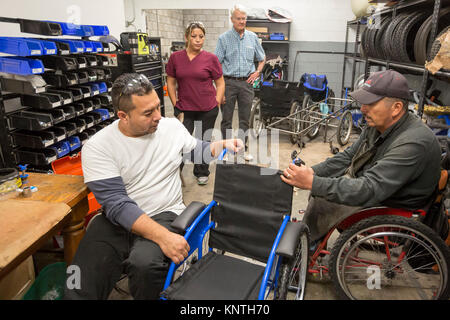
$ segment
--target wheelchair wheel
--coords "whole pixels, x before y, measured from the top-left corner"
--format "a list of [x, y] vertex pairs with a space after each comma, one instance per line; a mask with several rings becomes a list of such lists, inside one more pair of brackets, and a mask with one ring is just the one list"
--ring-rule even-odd
[[339, 296], [344, 299], [371, 299], [375, 300], [416, 299], [422, 300], [433, 299], [449, 299], [450, 293], [449, 268], [450, 256], [450, 250], [443, 241], [432, 229], [418, 221], [408, 218], [397, 216], [375, 216], [358, 222], [346, 230], [340, 235], [331, 252], [329, 269], [334, 285]]
[[305, 112], [303, 117], [304, 127], [307, 128], [311, 126], [313, 124], [314, 126], [309, 129], [306, 134], [311, 140], [318, 136], [318, 135], [320, 131], [320, 126], [319, 124], [315, 125], [314, 125], [314, 124], [320, 121], [319, 116], [320, 118], [321, 110], [320, 112], [320, 107], [316, 105], [306, 111]]
[[342, 146], [346, 145], [349, 141], [353, 126], [353, 123], [352, 114], [350, 110], [346, 110], [342, 115], [342, 116], [339, 123], [337, 131], [337, 135], [336, 135], [338, 143]]
[[292, 144], [298, 143], [297, 142], [299, 138], [299, 134], [298, 133], [301, 132], [302, 128], [303, 128], [302, 119], [303, 112], [300, 112], [300, 111], [302, 107], [298, 101], [294, 101], [291, 106], [290, 110], [290, 114], [298, 113], [291, 119], [290, 127], [291, 131], [296, 133], [297, 134], [291, 134], [290, 136], [290, 140]]
[[308, 270], [309, 248], [309, 233], [307, 229], [301, 234], [294, 256], [281, 264], [280, 269], [276, 294], [276, 300], [287, 300], [288, 291], [295, 292], [295, 300], [303, 300], [305, 295], [307, 271]]
[[264, 123], [261, 112], [260, 103], [260, 99], [255, 99], [251, 109], [249, 123], [250, 131], [253, 137], [256, 138], [260, 135], [261, 132], [264, 127]]

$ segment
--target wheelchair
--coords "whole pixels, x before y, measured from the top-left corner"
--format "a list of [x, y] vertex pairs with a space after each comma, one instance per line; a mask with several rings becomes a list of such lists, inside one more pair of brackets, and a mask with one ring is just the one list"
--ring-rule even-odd
[[[308, 260], [309, 238], [308, 228], [304, 223], [291, 221], [290, 215], [292, 202], [293, 188], [282, 181], [279, 176], [281, 171], [247, 164], [237, 164], [218, 161], [216, 168], [213, 201], [207, 205], [199, 202], [193, 202], [173, 221], [172, 226], [184, 235], [190, 247], [189, 257], [179, 264], [171, 263], [161, 296], [161, 300], [241, 300], [286, 299], [289, 291], [295, 291], [295, 299], [303, 299], [306, 280], [306, 273]], [[177, 276], [176, 269], [182, 269]], [[207, 240], [209, 249], [204, 244]]]
[[[442, 170], [440, 180], [432, 199], [426, 209], [412, 210], [385, 207], [365, 208], [358, 208], [348, 211], [352, 207], [336, 206], [333, 211], [337, 219], [330, 219], [327, 225], [317, 221], [308, 224], [312, 241], [316, 239], [308, 265], [309, 278], [331, 279], [339, 299], [354, 299], [389, 300], [400, 299], [410, 300], [417, 299], [421, 300], [436, 299], [448, 300], [450, 296], [450, 249], [444, 240], [448, 241], [450, 217], [447, 213], [444, 203], [448, 182], [448, 170]], [[318, 201], [317, 208], [326, 210], [326, 200], [310, 198], [309, 207], [313, 201]], [[329, 250], [328, 246], [329, 240], [336, 231], [339, 235]]]

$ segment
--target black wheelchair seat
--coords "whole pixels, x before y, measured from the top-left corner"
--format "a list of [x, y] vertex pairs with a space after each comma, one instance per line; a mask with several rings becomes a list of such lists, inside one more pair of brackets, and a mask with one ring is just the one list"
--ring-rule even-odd
[[258, 292], [261, 285], [261, 281], [264, 271], [264, 267], [259, 265], [249, 263], [240, 259], [225, 255], [216, 253], [211, 251], [187, 270], [184, 275], [180, 278], [171, 286], [162, 293], [163, 297], [170, 300], [256, 300], [258, 297]]

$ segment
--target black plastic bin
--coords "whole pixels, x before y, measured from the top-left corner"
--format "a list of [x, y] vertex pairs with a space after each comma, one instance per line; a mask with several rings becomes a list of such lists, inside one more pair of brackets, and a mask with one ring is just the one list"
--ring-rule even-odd
[[54, 123], [52, 115], [47, 113], [43, 113], [31, 111], [19, 111], [8, 116], [11, 129], [15, 128], [20, 129], [36, 131], [43, 130], [51, 127]]
[[56, 138], [53, 132], [43, 131], [16, 130], [10, 133], [13, 138], [14, 144], [23, 147], [34, 148], [36, 149], [45, 148], [55, 143]]

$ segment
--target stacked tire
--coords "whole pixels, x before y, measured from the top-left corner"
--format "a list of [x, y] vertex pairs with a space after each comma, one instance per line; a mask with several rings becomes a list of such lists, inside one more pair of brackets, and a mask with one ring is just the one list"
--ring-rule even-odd
[[[381, 17], [378, 23], [374, 25], [377, 27], [367, 27], [362, 34], [361, 39], [361, 56], [406, 63], [415, 63], [420, 65], [424, 65], [426, 61], [431, 60], [440, 48], [440, 43], [430, 36], [432, 25], [432, 12], [429, 10], [421, 10], [419, 11], [403, 11], [394, 17], [390, 16]], [[450, 27], [450, 7], [441, 9], [437, 29], [437, 34], [442, 34]]]

